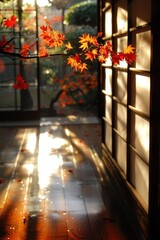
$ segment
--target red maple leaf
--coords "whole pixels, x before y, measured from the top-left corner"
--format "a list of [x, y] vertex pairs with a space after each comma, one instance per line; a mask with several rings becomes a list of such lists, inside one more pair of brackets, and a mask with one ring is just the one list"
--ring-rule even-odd
[[29, 53], [30, 47], [27, 43], [23, 45], [22, 48], [21, 53], [20, 51], [21, 56], [23, 56], [28, 57], [30, 53], [30, 51]]
[[48, 28], [46, 28], [48, 27], [43, 25], [39, 28], [43, 31], [47, 31]]
[[23, 77], [19, 74], [16, 78], [16, 82], [14, 83], [13, 88], [17, 90], [18, 89], [23, 90], [21, 89], [25, 90], [28, 89], [28, 83], [26, 83]]
[[98, 37], [102, 37], [103, 33], [104, 32], [98, 32]]
[[112, 60], [113, 64], [117, 65], [120, 64], [120, 61], [124, 60], [124, 53], [122, 52], [117, 53], [113, 52], [112, 55]]
[[41, 46], [39, 50], [38, 56], [40, 57], [44, 57], [48, 56], [48, 52], [45, 46]]
[[133, 53], [129, 53], [125, 54], [125, 60], [128, 64], [132, 64], [131, 63], [136, 61], [136, 55], [133, 51]]
[[106, 60], [112, 52], [112, 44], [110, 42], [106, 42], [104, 45], [100, 46], [99, 51], [100, 57], [101, 55], [100, 59], [102, 60], [103, 58], [103, 62], [105, 58]]
[[3, 26], [5, 26], [7, 28], [11, 27], [12, 29], [16, 23], [17, 19], [16, 16], [12, 15], [14, 16], [11, 16], [11, 18], [9, 18], [3, 21]]

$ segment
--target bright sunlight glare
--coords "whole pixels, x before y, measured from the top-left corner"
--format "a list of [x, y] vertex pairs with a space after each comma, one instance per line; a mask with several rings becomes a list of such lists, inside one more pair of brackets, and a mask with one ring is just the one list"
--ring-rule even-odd
[[27, 143], [26, 148], [30, 153], [34, 153], [35, 151], [36, 146], [37, 138], [35, 134], [36, 133], [33, 133], [28, 136], [28, 140]]
[[51, 4], [47, 1], [49, 0], [37, 0], [37, 3], [39, 7], [43, 7], [48, 6]]
[[[40, 189], [43, 189], [47, 187], [50, 183], [53, 174], [59, 174], [60, 168], [63, 163], [63, 159], [62, 159], [61, 155], [57, 154], [57, 151], [59, 148], [66, 144], [65, 140], [62, 138], [54, 138], [49, 135], [48, 136], [48, 132], [45, 132], [40, 134], [39, 148], [38, 163], [38, 173], [39, 183]], [[54, 150], [56, 151], [55, 153], [54, 153], [53, 149]]]
[[28, 173], [28, 174], [32, 174], [34, 169], [34, 165], [32, 164], [24, 164], [24, 167], [27, 169]]
[[[37, 4], [39, 7], [43, 7], [48, 6], [50, 5], [48, 1], [49, 0], [37, 0]], [[24, 0], [23, 2], [24, 6], [26, 4], [34, 5], [34, 1], [32, 0]]]

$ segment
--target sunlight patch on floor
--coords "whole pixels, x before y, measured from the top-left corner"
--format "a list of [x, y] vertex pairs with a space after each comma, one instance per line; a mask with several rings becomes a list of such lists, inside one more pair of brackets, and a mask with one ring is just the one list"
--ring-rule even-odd
[[60, 169], [63, 163], [63, 160], [58, 150], [65, 145], [66, 145], [66, 140], [62, 138], [58, 137], [54, 137], [47, 134], [49, 133], [47, 132], [40, 134], [39, 145], [38, 164], [38, 173], [39, 185], [40, 189], [43, 189], [47, 187], [50, 183], [50, 178], [53, 174], [57, 174], [57, 176], [60, 172]]

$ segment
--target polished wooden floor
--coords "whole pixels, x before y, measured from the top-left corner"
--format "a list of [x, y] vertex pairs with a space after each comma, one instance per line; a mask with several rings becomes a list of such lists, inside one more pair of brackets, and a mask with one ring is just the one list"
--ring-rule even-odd
[[105, 170], [101, 161], [101, 128], [99, 123], [69, 123], [64, 121], [59, 124], [55, 123], [49, 124], [44, 123], [40, 126], [1, 126], [0, 129], [0, 229], [0, 240], [55, 240], [139, 240], [134, 235], [129, 224], [125, 219], [120, 203], [120, 199], [116, 197], [109, 181], [105, 173]]

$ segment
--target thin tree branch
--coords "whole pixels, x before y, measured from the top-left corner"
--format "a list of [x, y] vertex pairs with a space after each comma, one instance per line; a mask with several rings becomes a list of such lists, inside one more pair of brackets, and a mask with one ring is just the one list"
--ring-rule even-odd
[[6, 42], [2, 47], [1, 45], [0, 52], [1, 52], [3, 48], [9, 44], [13, 39], [14, 41], [14, 38], [11, 38], [10, 40]]
[[9, 57], [16, 57], [22, 59], [29, 59], [44, 58], [50, 57], [61, 56], [68, 56], [72, 54], [61, 53], [57, 53], [51, 54], [45, 56], [41, 56], [43, 57], [36, 55], [38, 54], [34, 55], [24, 56], [19, 53], [11, 52], [7, 52], [1, 49], [0, 48], [0, 53]]

